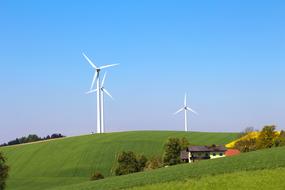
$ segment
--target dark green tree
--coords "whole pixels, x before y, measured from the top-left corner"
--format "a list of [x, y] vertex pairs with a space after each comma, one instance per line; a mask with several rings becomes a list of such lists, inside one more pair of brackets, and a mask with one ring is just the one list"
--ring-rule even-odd
[[164, 150], [163, 161], [165, 165], [175, 165], [181, 163], [180, 154], [181, 150], [182, 152], [181, 142], [179, 138], [169, 138], [166, 144], [165, 145]]
[[1, 152], [0, 153], [0, 190], [4, 190], [6, 185], [6, 179], [8, 178], [8, 174], [9, 168], [6, 164], [6, 160]]

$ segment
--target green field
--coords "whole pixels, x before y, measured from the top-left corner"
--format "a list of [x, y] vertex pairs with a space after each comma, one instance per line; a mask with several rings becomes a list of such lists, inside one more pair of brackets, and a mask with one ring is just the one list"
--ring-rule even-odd
[[8, 164], [11, 166], [10, 177], [8, 181], [8, 190], [34, 190], [41, 189], [41, 190], [68, 184], [75, 184], [88, 181], [91, 173], [98, 170], [106, 176], [112, 176], [112, 170], [115, 165], [115, 158], [118, 153], [124, 150], [130, 150], [150, 156], [155, 155], [161, 155], [163, 151], [163, 145], [169, 137], [187, 137], [192, 144], [200, 145], [211, 144], [225, 144], [237, 138], [237, 133], [211, 133], [193, 132], [187, 133], [183, 132], [161, 131], [138, 131], [136, 132], [126, 132], [91, 135], [81, 136], [61, 139], [39, 143], [15, 146], [1, 148], [8, 159]]
[[183, 164], [166, 168], [145, 172], [137, 173], [129, 175], [117, 177], [112, 177], [97, 181], [93, 182], [86, 182], [74, 185], [70, 185], [53, 189], [60, 190], [78, 190], [76, 189], [85, 190], [93, 189], [108, 190], [125, 189], [138, 186], [142, 186], [173, 181], [178, 181], [192, 179], [202, 179], [205, 177], [214, 175], [229, 174], [237, 172], [249, 171], [250, 172], [258, 170], [268, 169], [285, 168], [285, 147], [281, 147], [279, 148], [275, 148], [256, 151], [255, 152], [245, 153], [237, 156], [217, 159], [213, 160], [207, 160], [199, 162], [192, 164]]
[[202, 190], [219, 190], [223, 189], [238, 190], [250, 189], [267, 190], [271, 189], [276, 190], [284, 190], [285, 188], [284, 177], [285, 179], [285, 168], [278, 168], [276, 169], [265, 170], [249, 171], [239, 172], [227, 174], [222, 174], [215, 176], [208, 176], [198, 179], [193, 179], [181, 181], [175, 181], [164, 183], [160, 183], [152, 185], [148, 185], [141, 187], [136, 187], [127, 190], [175, 190], [179, 189]]

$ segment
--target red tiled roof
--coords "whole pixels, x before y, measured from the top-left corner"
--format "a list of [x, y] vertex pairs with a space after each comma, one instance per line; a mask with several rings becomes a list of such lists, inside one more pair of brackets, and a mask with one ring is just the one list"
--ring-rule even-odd
[[232, 156], [240, 154], [240, 151], [236, 149], [228, 149], [225, 153], [226, 156]]

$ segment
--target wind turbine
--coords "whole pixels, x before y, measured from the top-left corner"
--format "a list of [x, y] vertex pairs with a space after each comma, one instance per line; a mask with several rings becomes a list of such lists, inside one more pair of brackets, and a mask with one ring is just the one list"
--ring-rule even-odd
[[188, 123], [187, 116], [187, 112], [190, 111], [195, 114], [198, 115], [198, 113], [191, 108], [187, 106], [187, 95], [185, 92], [184, 102], [184, 106], [176, 112], [174, 113], [175, 115], [183, 111], [184, 111], [185, 117], [185, 130], [187, 133], [188, 129]]
[[[104, 131], [104, 93], [107, 94], [113, 101], [113, 99], [112, 95], [108, 92], [104, 86], [105, 81], [106, 77], [106, 74], [108, 73], [105, 73], [100, 87], [101, 95], [100, 103], [101, 107], [101, 129], [100, 127], [101, 133], [104, 133], [105, 129]], [[88, 92], [87, 93], [87, 94], [96, 92], [99, 90], [97, 89], [93, 90], [92, 90]]]
[[[95, 70], [94, 76], [92, 82], [89, 92], [93, 90], [94, 84], [96, 80], [97, 88], [98, 89], [100, 89], [100, 72], [101, 70], [106, 68], [111, 67], [118, 65], [119, 64], [112, 64], [99, 67], [98, 67], [83, 53], [82, 53], [85, 58], [88, 62]], [[101, 117], [101, 90], [97, 90], [97, 133], [101, 133], [102, 126]]]

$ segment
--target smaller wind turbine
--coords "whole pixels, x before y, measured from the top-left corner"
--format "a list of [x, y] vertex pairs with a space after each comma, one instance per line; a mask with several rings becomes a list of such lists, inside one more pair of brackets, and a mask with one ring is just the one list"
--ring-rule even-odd
[[198, 115], [198, 113], [191, 108], [187, 106], [187, 95], [185, 92], [184, 102], [184, 106], [176, 112], [174, 113], [175, 115], [183, 111], [184, 111], [185, 117], [185, 130], [187, 133], [188, 129], [188, 123], [187, 116], [187, 112], [190, 111], [195, 114]]
[[[105, 81], [107, 72], [104, 75], [100, 88], [101, 94], [100, 92], [101, 97], [100, 101], [101, 105], [101, 130], [100, 128], [101, 133], [104, 133], [104, 93], [108, 95], [113, 101], [114, 99], [110, 93], [108, 92], [104, 86]], [[92, 90], [88, 92], [86, 93], [88, 94], [93, 93], [98, 91], [98, 89], [94, 89], [96, 90]]]

